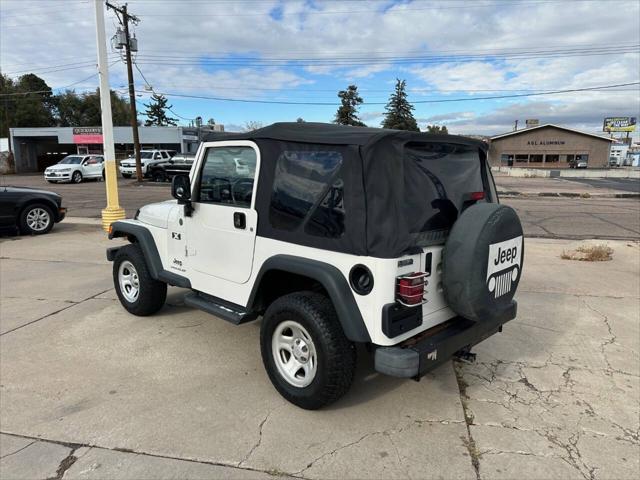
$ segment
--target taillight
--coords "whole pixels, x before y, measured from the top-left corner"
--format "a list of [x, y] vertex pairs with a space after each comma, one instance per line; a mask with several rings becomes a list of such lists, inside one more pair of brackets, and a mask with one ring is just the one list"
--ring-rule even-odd
[[424, 298], [424, 292], [427, 282], [426, 278], [428, 274], [421, 272], [414, 272], [409, 274], [403, 275], [396, 278], [396, 301], [403, 305], [412, 307], [421, 305], [426, 302]]

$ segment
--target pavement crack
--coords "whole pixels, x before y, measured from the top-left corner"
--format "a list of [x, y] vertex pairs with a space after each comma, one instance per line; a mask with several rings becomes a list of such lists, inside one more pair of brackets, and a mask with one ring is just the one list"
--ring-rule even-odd
[[344, 449], [355, 445], [361, 442], [367, 438], [376, 435], [382, 435], [387, 433], [387, 431], [378, 431], [374, 432], [370, 432], [362, 436], [356, 440], [338, 447], [328, 452], [323, 453], [323, 454], [309, 462], [306, 467], [298, 471], [293, 473], [294, 476], [300, 475], [309, 469], [316, 463], [326, 457], [331, 456]]
[[467, 384], [463, 376], [463, 369], [462, 364], [458, 361], [454, 361], [454, 369], [459, 391], [467, 432], [467, 438], [462, 437], [463, 443], [467, 449], [471, 459], [471, 461], [477, 480], [481, 480], [480, 469], [480, 458], [481, 454], [478, 450], [476, 443], [471, 433], [470, 426], [473, 425], [474, 417], [472, 411], [469, 409], [468, 404], [469, 397], [466, 392]]
[[246, 462], [247, 462], [256, 449], [261, 445], [263, 434], [263, 428], [265, 424], [269, 418], [272, 414], [278, 407], [276, 407], [268, 412], [264, 419], [263, 419], [259, 425], [258, 432], [258, 439], [256, 443], [252, 447], [249, 451], [238, 464], [238, 466], [242, 466]]
[[60, 463], [56, 472], [56, 475], [45, 480], [61, 480], [68, 469], [76, 462], [78, 458], [74, 455], [76, 451], [79, 447], [74, 447], [71, 451]]
[[[74, 454], [78, 449], [82, 447], [99, 449], [108, 451], [112, 451], [165, 459], [230, 468], [245, 471], [262, 473], [270, 475], [274, 475], [274, 471], [248, 467], [241, 467], [235, 463], [220, 462], [204, 460], [193, 458], [185, 458], [176, 456], [153, 453], [125, 448], [113, 447], [108, 447], [92, 444], [72, 443], [39, 437], [35, 437], [8, 432], [0, 431], [1, 434], [33, 440], [35, 442], [39, 441], [61, 445], [72, 449], [70, 455], [64, 458], [59, 467], [59, 470], [66, 465], [66, 468], [62, 471], [62, 475], [73, 465], [68, 458]], [[56, 476], [46, 480], [60, 480], [63, 478]], [[296, 475], [287, 473], [286, 475]], [[76, 457], [73, 462], [77, 461]], [[63, 464], [66, 460], [67, 463]]]
[[22, 325], [16, 327], [0, 334], [0, 336], [3, 336], [33, 324], [62, 312], [73, 307], [81, 304], [89, 300], [95, 299], [97, 297], [104, 294], [113, 288], [109, 288], [109, 289], [102, 291], [84, 299], [77, 302], [73, 301], [68, 301], [70, 304], [53, 312], [47, 314], [43, 316]]
[[0, 456], [0, 459], [4, 459], [5, 458], [16, 454], [24, 450], [35, 443], [37, 442], [35, 440], [30, 443], [12, 452], [2, 456]]

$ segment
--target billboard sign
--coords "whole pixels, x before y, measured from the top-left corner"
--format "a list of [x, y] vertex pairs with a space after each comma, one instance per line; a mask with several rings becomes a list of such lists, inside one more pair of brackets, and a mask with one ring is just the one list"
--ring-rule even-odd
[[73, 144], [102, 144], [103, 140], [102, 127], [73, 127]]
[[539, 126], [539, 119], [526, 119], [526, 126], [527, 128], [532, 127]]
[[604, 119], [603, 131], [608, 132], [631, 132], [635, 131], [637, 121], [636, 117], [608, 117]]

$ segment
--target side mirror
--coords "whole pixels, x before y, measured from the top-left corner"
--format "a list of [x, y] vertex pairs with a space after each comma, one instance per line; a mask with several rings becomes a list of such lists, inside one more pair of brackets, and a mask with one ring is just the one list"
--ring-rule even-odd
[[184, 174], [174, 176], [172, 180], [172, 184], [171, 188], [172, 196], [178, 200], [178, 203], [183, 204], [189, 203], [191, 198], [191, 188], [189, 176]]

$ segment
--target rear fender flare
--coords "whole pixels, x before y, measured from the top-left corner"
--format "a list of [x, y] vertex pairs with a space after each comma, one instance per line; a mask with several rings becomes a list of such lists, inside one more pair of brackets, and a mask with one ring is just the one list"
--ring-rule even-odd
[[320, 283], [331, 299], [346, 337], [353, 342], [370, 343], [371, 339], [367, 330], [366, 326], [347, 280], [341, 271], [334, 266], [327, 263], [300, 257], [288, 255], [275, 255], [264, 262], [256, 277], [247, 306], [247, 310], [253, 310], [264, 275], [272, 270], [286, 272], [307, 277]]

